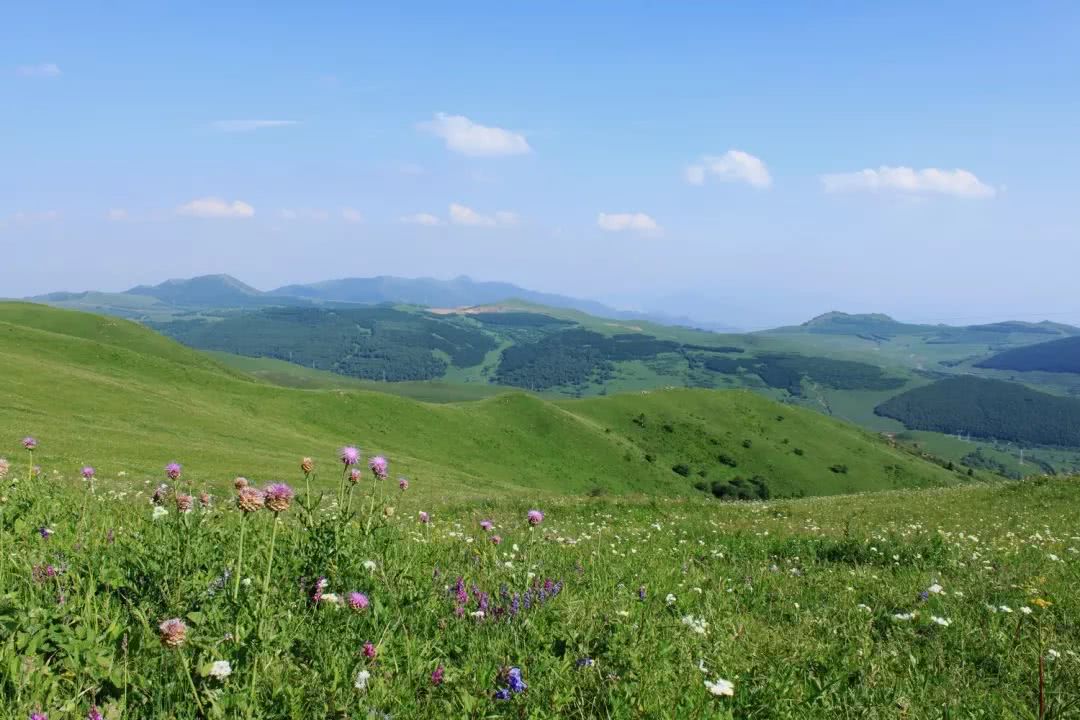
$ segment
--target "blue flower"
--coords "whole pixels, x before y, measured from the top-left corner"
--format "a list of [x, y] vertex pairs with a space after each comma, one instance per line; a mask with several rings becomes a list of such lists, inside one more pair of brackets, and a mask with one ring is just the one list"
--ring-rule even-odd
[[495, 696], [495, 700], [509, 700], [511, 696], [509, 688], [503, 688], [496, 691]]
[[508, 673], [508, 681], [510, 689], [515, 693], [523, 692], [528, 687], [521, 677], [521, 670], [517, 667], [511, 667]]

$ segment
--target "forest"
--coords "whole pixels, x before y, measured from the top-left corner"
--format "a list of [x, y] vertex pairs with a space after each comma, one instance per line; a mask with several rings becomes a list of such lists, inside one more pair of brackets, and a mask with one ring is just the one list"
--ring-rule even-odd
[[1007, 350], [992, 356], [976, 364], [979, 368], [1023, 371], [1038, 371], [1072, 373], [1080, 373], [1080, 336], [1076, 336]]
[[835, 389], [864, 390], [883, 390], [899, 388], [904, 384], [904, 379], [887, 376], [880, 367], [860, 362], [794, 354], [769, 353], [743, 358], [709, 357], [703, 360], [704, 367], [712, 371], [725, 374], [736, 374], [742, 369], [756, 374], [769, 386], [787, 391], [796, 397], [802, 395], [802, 382], [804, 378]]

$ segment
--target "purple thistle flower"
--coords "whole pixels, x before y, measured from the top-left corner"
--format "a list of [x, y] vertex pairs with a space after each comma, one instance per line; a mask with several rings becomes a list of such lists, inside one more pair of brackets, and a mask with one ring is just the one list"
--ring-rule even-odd
[[431, 681], [432, 685], [437, 687], [442, 684], [444, 677], [445, 670], [443, 666], [439, 665], [431, 674]]
[[312, 598], [313, 603], [318, 604], [321, 600], [324, 592], [328, 584], [328, 579], [325, 577], [319, 577], [316, 581]]
[[375, 646], [370, 642], [365, 642], [363, 646], [362, 652], [364, 656], [369, 659], [374, 659], [377, 654], [377, 650]]
[[346, 446], [341, 449], [339, 455], [341, 460], [344, 465], [349, 466], [357, 464], [360, 458], [360, 452], [358, 448], [351, 446]]
[[28, 436], [22, 439], [22, 444], [24, 448], [31, 451], [35, 449], [38, 445], [38, 441], [34, 438], [30, 436]]
[[102, 713], [98, 709], [96, 705], [91, 707], [89, 711], [87, 716], [87, 720], [104, 720]]
[[419, 511], [419, 521], [424, 524], [428, 524], [430, 521], [430, 517], [428, 513], [424, 511]]
[[348, 478], [350, 482], [355, 485], [361, 480], [362, 476], [360, 469], [352, 468], [349, 472]]
[[501, 536], [497, 535], [492, 535], [490, 538], [490, 542], [495, 545], [499, 545], [502, 541], [502, 540]]
[[84, 466], [80, 471], [83, 478], [89, 480], [93, 479], [95, 473], [95, 469], [91, 466]]
[[386, 458], [382, 456], [374, 456], [369, 461], [369, 467], [378, 479], [386, 479], [388, 468], [388, 462]]
[[265, 506], [273, 512], [278, 513], [288, 509], [293, 499], [295, 493], [290, 486], [284, 483], [275, 483], [266, 487], [264, 491], [264, 498]]
[[527, 512], [527, 520], [530, 526], [537, 526], [544, 520], [544, 512], [534, 509]]
[[493, 529], [494, 525], [492, 521], [484, 519], [480, 521], [479, 525], [484, 531], [489, 532]]
[[180, 477], [182, 471], [182, 467], [179, 463], [171, 462], [165, 468], [165, 472], [168, 478], [174, 481]]
[[40, 712], [34, 712], [29, 716], [29, 720], [48, 720], [48, 716], [44, 713]]
[[349, 595], [349, 604], [352, 609], [356, 611], [361, 611], [365, 609], [369, 606], [369, 600], [367, 596], [360, 592], [351, 592]]
[[401, 477], [398, 481], [399, 490], [404, 491], [408, 490], [409, 486], [409, 481], [406, 477]]

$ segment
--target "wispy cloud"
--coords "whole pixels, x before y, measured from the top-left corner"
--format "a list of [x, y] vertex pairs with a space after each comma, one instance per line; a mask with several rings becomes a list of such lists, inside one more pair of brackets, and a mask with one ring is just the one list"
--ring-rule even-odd
[[223, 132], [249, 132], [262, 129], [293, 126], [300, 123], [294, 120], [285, 120], [259, 119], [257, 120], [225, 120], [217, 121], [211, 124], [214, 129]]
[[518, 214], [507, 211], [498, 211], [490, 215], [482, 214], [471, 208], [454, 202], [449, 208], [450, 222], [458, 225], [482, 227], [504, 227], [517, 225], [519, 221]]
[[431, 227], [440, 225], [442, 222], [440, 218], [430, 213], [417, 213], [410, 215], [404, 216], [400, 218], [400, 222], [404, 224], [427, 226]]
[[524, 135], [513, 131], [497, 127], [481, 125], [464, 116], [437, 113], [431, 121], [419, 123], [418, 128], [443, 139], [448, 150], [470, 156], [501, 156], [526, 154], [531, 152], [531, 148]]
[[60, 219], [61, 213], [57, 210], [48, 210], [44, 211], [17, 211], [10, 216], [11, 223], [18, 225], [34, 225], [53, 222]]
[[249, 218], [255, 216], [255, 210], [252, 205], [237, 199], [231, 202], [215, 197], [205, 197], [192, 200], [176, 209], [177, 214], [194, 217], [207, 218]]
[[662, 228], [652, 217], [644, 213], [606, 213], [600, 212], [596, 221], [599, 228], [611, 232], [619, 232], [630, 231], [645, 234], [654, 234], [662, 232]]
[[107, 211], [106, 217], [109, 221], [120, 222], [130, 219], [130, 215], [126, 209], [118, 208], [114, 208]]
[[281, 209], [278, 213], [278, 217], [283, 220], [293, 221], [294, 220], [304, 220], [320, 222], [326, 222], [330, 217], [330, 212], [324, 209], [316, 208], [305, 208], [293, 209], [287, 208]]
[[346, 207], [341, 209], [341, 216], [344, 221], [355, 224], [363, 222], [363, 216], [361, 212], [355, 209]]
[[42, 63], [40, 64], [24, 65], [16, 67], [16, 74], [23, 77], [59, 77], [62, 73], [60, 67], [54, 63]]
[[703, 185], [709, 177], [726, 182], [743, 182], [760, 189], [769, 188], [773, 181], [765, 164], [760, 158], [740, 150], [732, 149], [719, 156], [703, 156], [700, 162], [687, 167], [683, 173], [687, 182], [693, 185]]
[[853, 172], [821, 175], [821, 179], [826, 192], [833, 193], [865, 191], [890, 191], [915, 194], [941, 194], [967, 198], [992, 198], [996, 193], [995, 189], [983, 182], [972, 172], [962, 169], [944, 170], [936, 168], [926, 168], [918, 170], [908, 167], [881, 166], [877, 169], [865, 169]]

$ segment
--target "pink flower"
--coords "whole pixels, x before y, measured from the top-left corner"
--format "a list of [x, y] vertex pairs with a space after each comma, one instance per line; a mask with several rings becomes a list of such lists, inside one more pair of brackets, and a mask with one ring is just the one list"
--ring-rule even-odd
[[350, 483], [355, 484], [359, 483], [362, 475], [359, 469], [354, 468], [349, 471], [349, 479]]
[[501, 536], [497, 535], [492, 535], [490, 538], [490, 542], [495, 545], [499, 545], [502, 541]]
[[363, 646], [362, 652], [365, 657], [369, 659], [373, 659], [376, 657], [377, 651], [376, 647], [370, 642], [365, 642]]
[[544, 520], [544, 512], [534, 509], [527, 512], [527, 522], [532, 526], [537, 526]]
[[340, 451], [340, 458], [344, 465], [349, 466], [357, 464], [360, 458], [360, 451], [356, 447], [350, 446], [345, 446]]
[[407, 478], [401, 477], [398, 481], [399, 490], [404, 491], [409, 488], [409, 482]]
[[175, 481], [180, 477], [182, 471], [182, 467], [179, 463], [171, 462], [165, 468], [165, 472], [168, 478]]
[[294, 497], [294, 492], [289, 485], [282, 483], [275, 483], [266, 487], [264, 491], [264, 500], [266, 508], [275, 513], [279, 513], [288, 509]]
[[369, 461], [369, 467], [378, 479], [386, 479], [388, 467], [388, 462], [384, 456], [374, 456]]
[[34, 437], [27, 436], [22, 440], [22, 444], [24, 448], [28, 450], [34, 450], [37, 446], [38, 442]]
[[369, 600], [367, 596], [360, 592], [351, 592], [349, 595], [349, 604], [352, 609], [356, 611], [361, 611], [365, 609], [369, 606]]
[[419, 511], [419, 519], [421, 523], [426, 524], [430, 523], [430, 517], [428, 513], [424, 511]]
[[491, 520], [481, 520], [479, 525], [484, 531], [489, 532], [493, 529], [494, 525]]
[[89, 480], [93, 479], [95, 473], [95, 469], [90, 466], [84, 466], [81, 470], [81, 474], [83, 478]]

